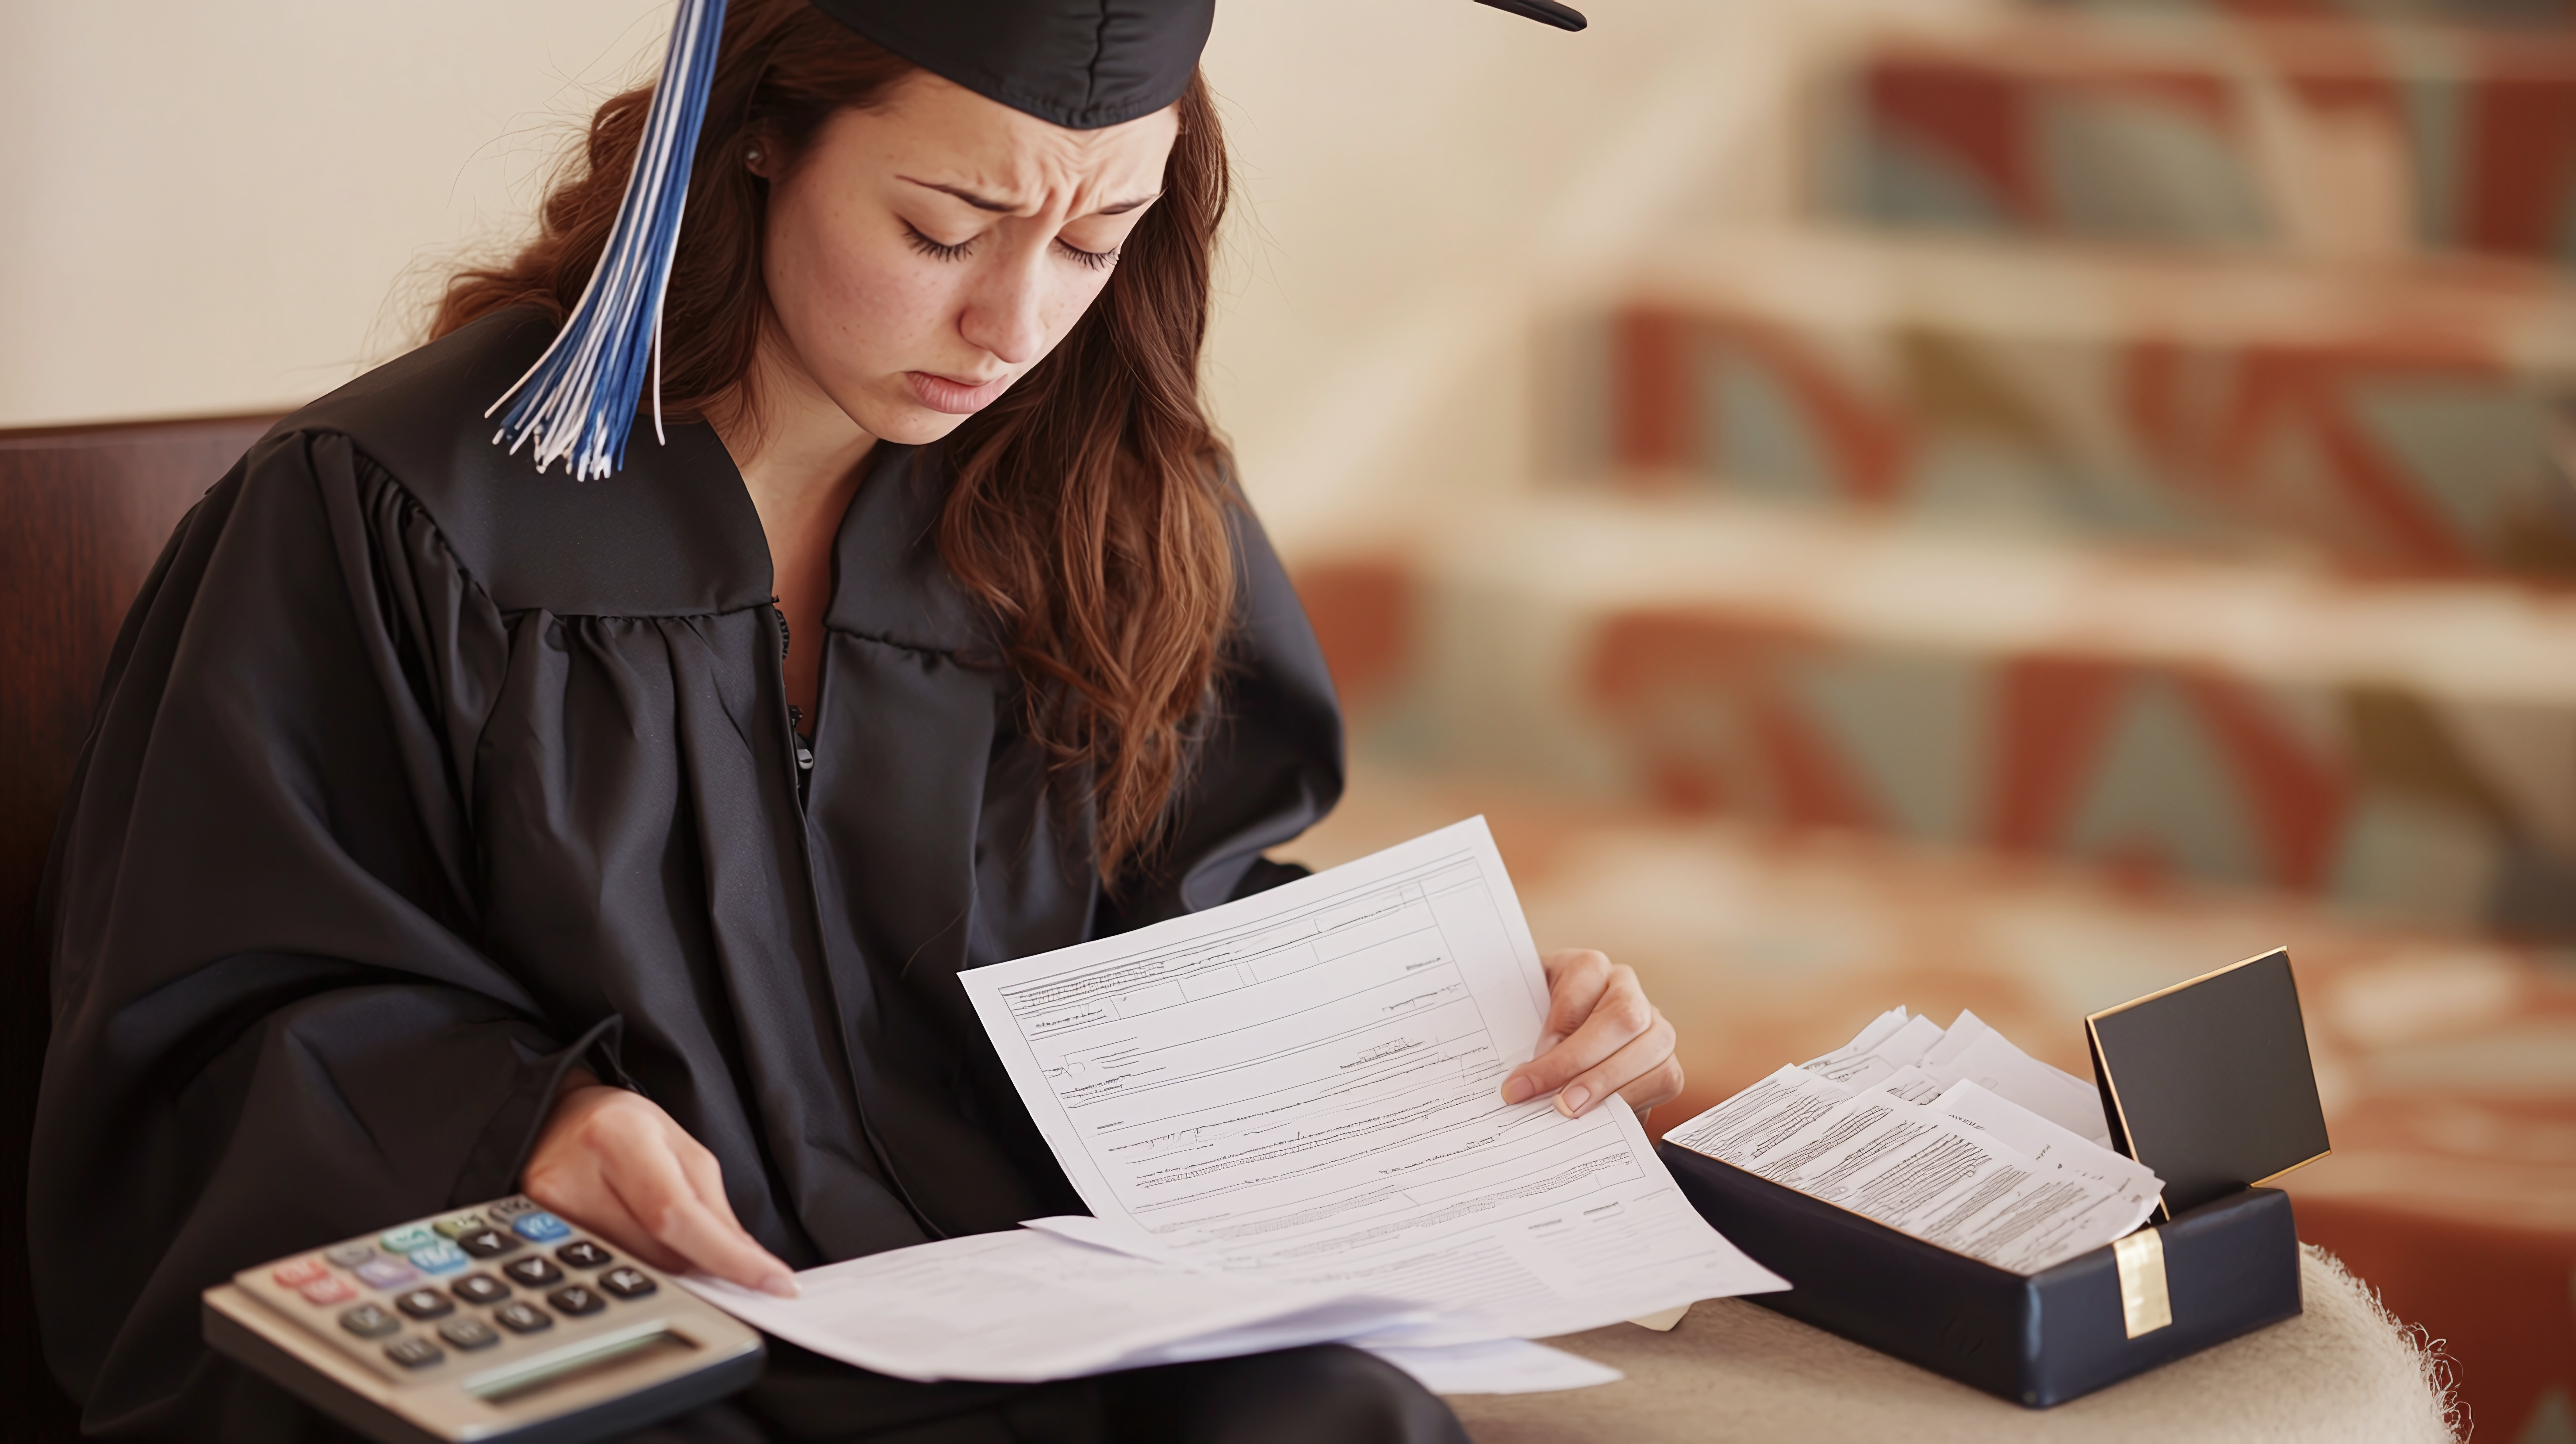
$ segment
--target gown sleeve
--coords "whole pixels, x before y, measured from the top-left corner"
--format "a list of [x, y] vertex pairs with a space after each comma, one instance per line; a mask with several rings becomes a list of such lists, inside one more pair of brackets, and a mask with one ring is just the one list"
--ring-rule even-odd
[[615, 1026], [556, 1027], [515, 980], [477, 950], [477, 871], [468, 816], [477, 725], [507, 664], [504, 622], [403, 489], [336, 433], [288, 433], [264, 439], [183, 521], [123, 627], [55, 843], [42, 914], [50, 927], [53, 1017], [30, 1161], [34, 1279], [50, 1362], [85, 1410], [85, 1429], [128, 1438], [266, 1437], [294, 1426], [281, 1396], [213, 1357], [199, 1341], [199, 1291], [267, 1258], [508, 1191], [563, 1069]]
[[1345, 772], [1342, 718], [1331, 678], [1301, 602], [1259, 523], [1246, 505], [1236, 511], [1239, 613], [1204, 742], [1174, 804], [1167, 833], [1143, 877], [1131, 880], [1103, 902], [1095, 933], [1109, 934], [1227, 902], [1305, 874], [1304, 868], [1263, 858], [1262, 851], [1289, 841], [1326, 816], [1342, 794]]

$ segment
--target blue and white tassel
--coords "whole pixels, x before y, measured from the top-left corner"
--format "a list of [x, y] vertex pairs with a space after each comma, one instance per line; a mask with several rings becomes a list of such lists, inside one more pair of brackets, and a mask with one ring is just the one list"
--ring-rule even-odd
[[484, 413], [510, 408], [493, 440], [513, 453], [528, 443], [540, 471], [566, 457], [576, 480], [607, 478], [621, 465], [649, 369], [656, 439], [663, 440], [660, 388], [661, 312], [682, 219], [691, 166], [712, 82], [724, 18], [725, 0], [680, 0], [660, 81], [652, 98], [641, 144], [601, 260], [561, 332], [537, 363]]

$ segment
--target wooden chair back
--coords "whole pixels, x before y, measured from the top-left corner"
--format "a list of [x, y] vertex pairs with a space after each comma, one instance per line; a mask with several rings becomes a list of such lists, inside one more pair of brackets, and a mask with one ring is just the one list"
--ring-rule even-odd
[[0, 432], [0, 1397], [10, 1400], [10, 1438], [48, 1441], [74, 1438], [73, 1411], [44, 1368], [30, 1292], [25, 1212], [28, 1144], [51, 1011], [44, 950], [35, 932], [34, 904], [58, 809], [89, 725], [104, 668], [123, 617], [179, 519], [275, 419], [259, 416]]

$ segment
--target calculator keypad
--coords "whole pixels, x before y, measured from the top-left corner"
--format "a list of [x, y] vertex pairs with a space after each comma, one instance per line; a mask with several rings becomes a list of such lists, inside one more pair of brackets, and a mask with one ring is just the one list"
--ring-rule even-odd
[[416, 1225], [385, 1231], [377, 1240], [378, 1246], [390, 1253], [406, 1254], [416, 1249], [426, 1248], [440, 1241], [436, 1235], [426, 1228]]
[[393, 1289], [412, 1284], [419, 1276], [409, 1265], [394, 1258], [375, 1256], [356, 1266], [352, 1271], [359, 1280], [377, 1289]]
[[296, 1290], [309, 1304], [326, 1305], [343, 1302], [356, 1296], [356, 1291], [345, 1281], [335, 1275], [327, 1275], [299, 1285]]
[[640, 1298], [655, 1292], [658, 1286], [651, 1277], [634, 1268], [622, 1265], [606, 1271], [599, 1276], [598, 1281], [600, 1287], [620, 1299]]
[[390, 1312], [375, 1304], [367, 1303], [348, 1310], [338, 1317], [341, 1327], [362, 1338], [380, 1338], [399, 1331], [403, 1322]]
[[546, 1296], [547, 1302], [560, 1312], [568, 1316], [581, 1316], [596, 1312], [605, 1306], [605, 1301], [599, 1293], [583, 1285], [575, 1284], [553, 1291]]
[[452, 1240], [459, 1238], [468, 1233], [485, 1229], [486, 1225], [480, 1214], [470, 1212], [451, 1216], [435, 1221], [431, 1226], [432, 1231], [441, 1237]]
[[520, 1215], [511, 1221], [511, 1227], [519, 1236], [532, 1242], [545, 1243], [569, 1237], [571, 1230], [563, 1221], [550, 1213], [539, 1211]]
[[427, 1274], [436, 1275], [454, 1272], [468, 1266], [470, 1257], [454, 1244], [441, 1240], [431, 1245], [411, 1251], [407, 1256], [411, 1265]]
[[541, 1287], [559, 1282], [564, 1276], [561, 1270], [543, 1257], [530, 1257], [504, 1265], [503, 1272], [516, 1282], [529, 1287]]
[[396, 1299], [396, 1306], [404, 1315], [417, 1320], [427, 1320], [441, 1317], [454, 1312], [455, 1305], [448, 1297], [436, 1289], [422, 1288], [405, 1293]]
[[437, 1331], [443, 1339], [455, 1348], [470, 1351], [492, 1346], [500, 1342], [502, 1336], [488, 1324], [478, 1318], [467, 1317], [454, 1320], [440, 1325]]
[[477, 1273], [462, 1277], [449, 1286], [451, 1294], [465, 1303], [476, 1305], [487, 1305], [500, 1302], [510, 1297], [511, 1291], [508, 1286], [487, 1274]]
[[385, 1347], [384, 1352], [386, 1357], [408, 1369], [418, 1369], [441, 1362], [444, 1357], [443, 1351], [425, 1338], [415, 1336], [401, 1339]]
[[312, 1307], [314, 1326], [352, 1352], [378, 1351], [385, 1362], [405, 1374], [432, 1374], [453, 1351], [464, 1355], [547, 1334], [565, 1320], [589, 1320], [658, 1292], [658, 1280], [529, 1200], [510, 1199], [475, 1210], [428, 1219], [275, 1263], [241, 1278], [271, 1288], [291, 1306]]
[[496, 1322], [516, 1333], [530, 1333], [552, 1328], [554, 1320], [544, 1310], [531, 1303], [521, 1301], [508, 1304], [495, 1311], [493, 1316]]
[[457, 1245], [465, 1254], [478, 1259], [495, 1257], [512, 1252], [521, 1246], [520, 1241], [511, 1234], [488, 1228], [461, 1234], [456, 1240]]

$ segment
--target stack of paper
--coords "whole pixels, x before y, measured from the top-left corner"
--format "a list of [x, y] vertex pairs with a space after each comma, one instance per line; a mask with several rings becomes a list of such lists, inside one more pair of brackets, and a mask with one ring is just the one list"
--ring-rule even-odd
[[1844, 1047], [1800, 1066], [1789, 1066], [1669, 1132], [1667, 1140], [1943, 1246], [2020, 1273], [2036, 1273], [2127, 1235], [2155, 1210], [2162, 1186], [2149, 1169], [2111, 1150], [2094, 1087], [2028, 1056], [1967, 1011], [1946, 1030], [1899, 1007], [1878, 1018]]
[[1569, 1120], [1547, 1099], [1504, 1105], [1498, 1084], [1535, 1050], [1547, 1009], [1546, 981], [1514, 892], [1480, 818], [1269, 892], [1116, 937], [961, 975], [1024, 1102], [1094, 1218], [1036, 1221], [1020, 1234], [933, 1244], [811, 1271], [794, 1302], [706, 1285], [707, 1296], [771, 1333], [864, 1366], [913, 1378], [1039, 1379], [1330, 1339], [1359, 1342], [1452, 1392], [1548, 1379], [1555, 1388], [1616, 1375], [1520, 1340], [1574, 1332], [1714, 1297], [1788, 1287], [1712, 1230], [1680, 1194], [1632, 1113], [1615, 1102]]

